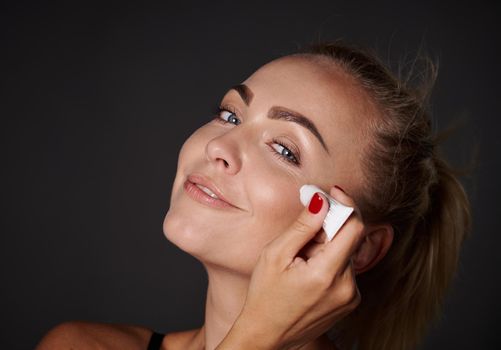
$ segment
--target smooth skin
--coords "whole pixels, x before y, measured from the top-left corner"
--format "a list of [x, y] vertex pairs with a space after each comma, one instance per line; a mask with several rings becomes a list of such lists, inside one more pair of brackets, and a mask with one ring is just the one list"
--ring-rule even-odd
[[[368, 141], [366, 125], [377, 112], [366, 95], [351, 78], [338, 69], [321, 61], [315, 62], [299, 57], [286, 57], [272, 62], [262, 67], [244, 82], [253, 95], [247, 104], [236, 90], [229, 90], [221, 104], [227, 110], [199, 129], [186, 141], [181, 150], [168, 213], [164, 221], [164, 232], [169, 240], [204, 263], [209, 278], [205, 323], [200, 329], [168, 334], [163, 343], [165, 349], [333, 349], [332, 345], [323, 334], [333, 324], [354, 309], [361, 302], [354, 276], [369, 269], [382, 259], [390, 247], [393, 236], [391, 225], [364, 226], [360, 213], [353, 214], [332, 242], [324, 243], [321, 238], [321, 224], [327, 211], [326, 203], [318, 214], [311, 214], [299, 201], [299, 188], [307, 183], [321, 187], [342, 203], [356, 207], [350, 195], [362, 192], [364, 179], [360, 160]], [[71, 345], [78, 349], [100, 341], [103, 348], [114, 349], [108, 339], [120, 340], [121, 348], [145, 349], [151, 333], [143, 328], [75, 323], [67, 323], [54, 328], [42, 341], [37, 349], [67, 348]], [[232, 207], [218, 208], [195, 201], [186, 192], [184, 185], [192, 174], [203, 176], [218, 188]], [[294, 122], [268, 118], [269, 110], [278, 105], [308, 117], [324, 139], [325, 147], [311, 131]], [[299, 166], [290, 160], [301, 158]]]
[[[353, 215], [331, 242], [312, 242], [319, 231], [328, 209], [327, 199], [321, 195], [324, 199], [321, 210], [314, 215], [306, 207], [297, 219], [286, 232], [279, 236], [264, 249], [253, 272], [246, 302], [242, 312], [229, 332], [217, 349], [295, 349], [335, 348], [328, 340], [320, 337], [335, 321], [340, 319], [354, 309], [360, 301], [360, 295], [356, 286], [353, 265], [350, 258], [365, 236], [364, 226], [357, 213]], [[37, 349], [146, 349], [151, 333], [147, 328], [136, 326], [128, 326], [79, 322], [71, 322], [60, 325], [49, 332], [39, 344]], [[162, 349], [203, 349], [202, 329], [169, 334], [163, 342]], [[330, 194], [339, 201], [347, 205], [354, 206], [353, 201], [340, 190], [333, 187]], [[303, 248], [310, 243], [306, 254]], [[310, 345], [301, 347], [306, 343]]]
[[[330, 242], [316, 244], [305, 254], [300, 254], [305, 245], [309, 244], [321, 227], [323, 219], [328, 209], [325, 197], [323, 207], [317, 215], [304, 210], [292, 227], [268, 245], [264, 250], [253, 273], [245, 305], [232, 330], [217, 348], [219, 350], [236, 348], [243, 349], [301, 349], [315, 348], [312, 344], [337, 321], [341, 319], [355, 308], [360, 302], [360, 294], [356, 285], [355, 274], [351, 257], [365, 236], [365, 228], [358, 213], [354, 213], [338, 235]], [[341, 191], [334, 188], [330, 194], [346, 205], [355, 206], [352, 200]], [[332, 344], [325, 342], [321, 348], [333, 348]], [[301, 347], [309, 342], [310, 346]]]

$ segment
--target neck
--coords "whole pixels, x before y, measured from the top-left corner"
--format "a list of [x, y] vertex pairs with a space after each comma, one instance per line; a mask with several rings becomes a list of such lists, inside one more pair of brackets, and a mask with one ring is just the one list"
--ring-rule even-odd
[[211, 266], [206, 266], [208, 275], [208, 286], [206, 302], [205, 323], [203, 330], [205, 334], [205, 350], [213, 350], [223, 339], [229, 331], [235, 321], [240, 313], [244, 304], [247, 292], [250, 276], [236, 273], [223, 268]]
[[[205, 344], [204, 350], [214, 350], [221, 342], [231, 328], [241, 311], [244, 304], [251, 276], [239, 274], [223, 268], [211, 266], [206, 266], [209, 280], [206, 301], [205, 324], [199, 331], [196, 338], [198, 338], [198, 344]], [[321, 349], [333, 349], [333, 346], [325, 335], [301, 347], [300, 350]]]

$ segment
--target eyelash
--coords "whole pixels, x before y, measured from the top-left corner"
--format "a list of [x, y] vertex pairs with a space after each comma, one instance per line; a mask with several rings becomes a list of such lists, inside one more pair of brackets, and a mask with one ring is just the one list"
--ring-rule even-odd
[[272, 142], [273, 143], [277, 144], [283, 147], [290, 152], [293, 157], [293, 159], [288, 158], [280, 153], [272, 147], [273, 149], [272, 151], [274, 155], [276, 155], [280, 159], [289, 163], [293, 165], [298, 166], [301, 164], [300, 161], [300, 155], [298, 150], [293, 147], [294, 146], [288, 144], [282, 140], [273, 139]]
[[[281, 160], [289, 164], [296, 166], [300, 166], [300, 153], [298, 149], [294, 146], [282, 140], [272, 139], [272, 143], [277, 144], [289, 151], [293, 157], [293, 159], [287, 157], [281, 154], [276, 150], [272, 147], [271, 152]], [[231, 107], [227, 106], [216, 106], [213, 110], [213, 120], [217, 122], [225, 125], [226, 124], [232, 123], [221, 118], [220, 115], [223, 112], [228, 112], [233, 114], [237, 117], [236, 113]], [[237, 123], [233, 125], [238, 125]]]
[[[214, 120], [223, 124], [226, 124], [231, 123], [221, 118], [220, 115], [223, 112], [228, 112], [234, 114], [236, 117], [237, 115], [236, 111], [231, 108], [228, 106], [215, 106], [217, 107], [213, 108], [213, 120]], [[236, 124], [234, 125], [239, 125], [237, 124]]]

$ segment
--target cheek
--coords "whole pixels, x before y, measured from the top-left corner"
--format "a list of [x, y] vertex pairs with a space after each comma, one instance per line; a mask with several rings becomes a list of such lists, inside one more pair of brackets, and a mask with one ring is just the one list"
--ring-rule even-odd
[[184, 143], [179, 155], [178, 168], [171, 195], [171, 204], [163, 225], [164, 233], [171, 242], [202, 261], [224, 266], [243, 273], [251, 273], [264, 246], [287, 229], [298, 216], [303, 207], [299, 199], [299, 189], [304, 183], [296, 173], [290, 171], [276, 160], [257, 148], [246, 154], [246, 161], [238, 175], [241, 185], [242, 203], [246, 203], [247, 212], [237, 215], [216, 211], [195, 205], [185, 197], [183, 186], [186, 175], [194, 170], [206, 168], [205, 148], [208, 141], [212, 136], [210, 129], [203, 127], [198, 130]]
[[[203, 240], [200, 239], [200, 234], [206, 231], [202, 230], [204, 217], [196, 215], [193, 211], [193, 204], [185, 196], [183, 187], [187, 176], [192, 170], [197, 168], [204, 159], [204, 154], [207, 135], [206, 127], [204, 126], [194, 132], [184, 143], [179, 153], [178, 157], [177, 170], [171, 193], [169, 209], [164, 219], [163, 226], [163, 230], [166, 237], [172, 242], [184, 250], [188, 250], [189, 246], [200, 244]], [[200, 225], [196, 225], [198, 221], [202, 221]]]
[[259, 227], [259, 232], [255, 233], [263, 246], [289, 227], [298, 216], [303, 207], [299, 198], [299, 189], [303, 183], [297, 177], [290, 174], [286, 171], [268, 165], [262, 173], [260, 177], [254, 176], [253, 180], [250, 184], [249, 196], [252, 204], [253, 214], [251, 225], [254, 227]]
[[183, 184], [188, 174], [194, 169], [200, 168], [200, 164], [205, 161], [205, 151], [207, 143], [210, 137], [207, 125], [205, 125], [198, 129], [186, 140], [182, 146], [178, 156], [178, 159], [176, 175], [172, 188], [171, 199], [171, 206], [175, 200], [175, 197], [178, 196], [183, 189]]
[[263, 221], [270, 221], [283, 224], [292, 222], [297, 213], [302, 207], [299, 200], [299, 187], [295, 184], [285, 184], [279, 181], [277, 184], [270, 183], [268, 187], [260, 186], [256, 194], [256, 203], [261, 203], [256, 210], [259, 216], [263, 218]]
[[178, 160], [178, 172], [183, 169], [185, 164], [189, 164], [198, 159], [204, 154], [206, 146], [210, 137], [211, 137], [207, 126], [203, 126], [196, 130], [184, 143], [179, 153]]
[[[264, 167], [255, 167], [252, 172], [246, 173], [247, 180], [244, 187], [244, 192], [247, 196], [251, 211], [248, 215], [236, 218], [226, 218], [222, 224], [214, 222], [214, 227], [217, 226], [218, 232], [212, 232], [211, 243], [206, 242], [204, 246], [199, 247], [200, 251], [208, 249], [202, 254], [206, 261], [216, 262], [238, 272], [250, 275], [264, 247], [279, 235], [283, 233], [296, 219], [303, 207], [299, 199], [300, 182], [289, 176], [286, 172], [278, 170], [272, 165], [259, 163]], [[214, 248], [214, 255], [208, 250]], [[216, 247], [211, 246], [217, 242]], [[257, 169], [268, 169], [263, 171]]]

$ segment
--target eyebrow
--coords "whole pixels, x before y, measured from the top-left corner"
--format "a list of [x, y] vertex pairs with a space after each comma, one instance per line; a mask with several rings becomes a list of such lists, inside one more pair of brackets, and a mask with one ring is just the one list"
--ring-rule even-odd
[[[298, 124], [309, 130], [319, 141], [327, 153], [329, 152], [324, 140], [313, 122], [308, 118], [304, 116], [297, 112], [291, 110], [287, 108], [278, 106], [273, 106], [268, 112], [268, 118], [275, 120], [281, 120], [293, 122]], [[244, 84], [238, 84], [229, 89], [237, 91], [240, 96], [246, 105], [249, 106], [250, 102], [252, 101], [253, 95], [252, 91]]]
[[236, 90], [246, 105], [249, 106], [250, 102], [252, 101], [253, 95], [252, 91], [244, 84], [239, 84], [230, 88], [230, 90]]
[[268, 118], [276, 120], [281, 120], [293, 122], [298, 124], [309, 130], [319, 141], [322, 145], [328, 154], [329, 153], [328, 149], [321, 135], [315, 125], [311, 120], [304, 116], [296, 112], [291, 110], [284, 107], [277, 106], [273, 106], [268, 113]]

